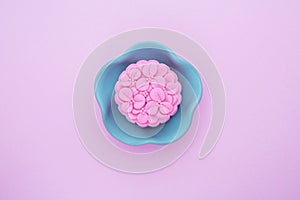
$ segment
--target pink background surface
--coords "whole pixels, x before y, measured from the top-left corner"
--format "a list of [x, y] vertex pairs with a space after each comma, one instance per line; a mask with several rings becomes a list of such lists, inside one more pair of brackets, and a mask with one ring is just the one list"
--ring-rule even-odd
[[[45, 199], [73, 199], [240, 199], [300, 199], [300, 108], [300, 77], [299, 64], [300, 50], [299, 1], [266, 1], [190, 1], [114, 1], [15, 1], [1, 0], [0, 5], [0, 136], [0, 199]], [[216, 64], [224, 80], [227, 96], [227, 115], [223, 134], [214, 151], [204, 160], [197, 159], [200, 142], [198, 138], [182, 158], [173, 165], [156, 173], [141, 175], [133, 175], [116, 172], [100, 164], [88, 154], [80, 142], [75, 130], [72, 113], [72, 96], [73, 84], [81, 64], [96, 46], [113, 35], [125, 30], [150, 26], [173, 29], [186, 34], [204, 46]]]

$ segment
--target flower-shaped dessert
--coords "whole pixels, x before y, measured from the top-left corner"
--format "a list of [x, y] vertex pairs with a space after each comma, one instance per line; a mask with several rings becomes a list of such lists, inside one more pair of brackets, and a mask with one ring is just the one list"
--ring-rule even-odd
[[135, 123], [141, 127], [155, 127], [162, 123], [167, 122], [177, 111], [178, 106], [181, 101], [181, 84], [179, 83], [177, 75], [166, 65], [155, 60], [141, 60], [134, 64], [130, 64], [120, 75], [115, 87], [115, 100], [118, 105], [119, 110], [130, 122]]

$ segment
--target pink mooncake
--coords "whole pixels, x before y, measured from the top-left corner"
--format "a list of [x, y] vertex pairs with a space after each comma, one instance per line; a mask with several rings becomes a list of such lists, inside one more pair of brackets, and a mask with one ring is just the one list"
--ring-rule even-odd
[[115, 102], [117, 103], [119, 111], [131, 122], [136, 124], [141, 127], [148, 127], [146, 126], [155, 127], [166, 122], [176, 113], [181, 100], [181, 85], [175, 72], [171, 70], [168, 66], [155, 60], [141, 60], [136, 63], [130, 64], [120, 75], [115, 87]]

